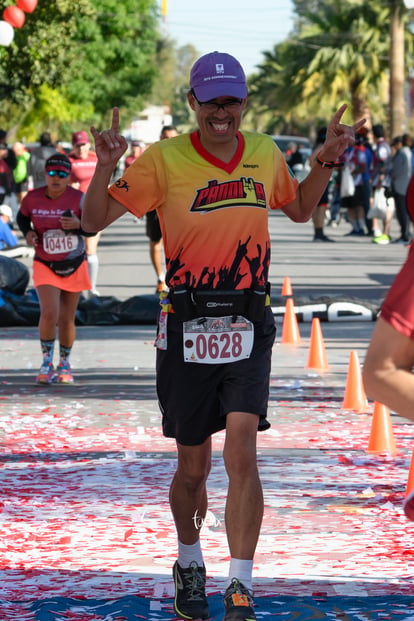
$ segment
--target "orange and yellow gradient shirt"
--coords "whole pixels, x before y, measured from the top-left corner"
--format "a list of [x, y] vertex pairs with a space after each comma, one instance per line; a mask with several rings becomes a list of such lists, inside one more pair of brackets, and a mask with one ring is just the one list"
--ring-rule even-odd
[[156, 209], [160, 222], [165, 252], [167, 272], [166, 282], [171, 289], [180, 285], [190, 288], [231, 290], [253, 288], [267, 283], [270, 260], [270, 245], [267, 208], [278, 209], [295, 198], [298, 183], [288, 167], [281, 152], [269, 136], [245, 132], [238, 132], [238, 148], [231, 162], [225, 163], [210, 155], [199, 142], [198, 132], [155, 143], [142, 154], [109, 189], [110, 194], [138, 218], [151, 210]]

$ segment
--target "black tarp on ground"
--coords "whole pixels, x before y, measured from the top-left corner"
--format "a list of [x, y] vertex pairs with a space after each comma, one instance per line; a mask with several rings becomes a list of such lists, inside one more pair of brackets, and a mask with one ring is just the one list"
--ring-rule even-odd
[[[94, 297], [87, 299], [81, 296], [76, 315], [76, 325], [156, 325], [160, 307], [157, 294], [135, 296], [124, 301], [108, 296]], [[322, 321], [375, 321], [380, 307], [380, 302], [376, 303], [372, 301], [341, 297], [329, 297], [325, 296], [317, 298], [294, 298], [294, 305], [296, 317], [299, 322], [311, 322], [314, 317], [318, 317]], [[37, 295], [35, 289], [29, 289], [22, 296], [11, 292], [6, 289], [0, 289], [0, 326], [34, 326], [38, 324], [40, 311]], [[283, 320], [287, 298], [274, 296], [271, 302], [272, 310], [276, 320]]]
[[13, 258], [2, 256], [0, 256], [0, 290], [5, 290], [18, 295], [23, 295], [25, 292], [29, 282], [30, 276], [28, 268], [22, 263]]

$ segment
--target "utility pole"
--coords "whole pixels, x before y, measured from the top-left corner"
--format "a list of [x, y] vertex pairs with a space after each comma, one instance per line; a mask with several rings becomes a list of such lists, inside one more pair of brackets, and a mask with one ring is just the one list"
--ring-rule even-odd
[[389, 125], [390, 138], [403, 133], [407, 131], [407, 121], [405, 99], [405, 57], [403, 13], [404, 7], [401, 0], [390, 0], [390, 49], [389, 68], [390, 72], [389, 93], [390, 104]]

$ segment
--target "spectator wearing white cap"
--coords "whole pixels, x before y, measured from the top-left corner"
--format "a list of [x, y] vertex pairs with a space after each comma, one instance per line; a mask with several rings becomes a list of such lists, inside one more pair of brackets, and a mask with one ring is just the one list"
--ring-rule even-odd
[[15, 248], [18, 244], [18, 240], [16, 236], [11, 227], [12, 219], [12, 211], [11, 207], [3, 203], [0, 207], [0, 251], [9, 248]]

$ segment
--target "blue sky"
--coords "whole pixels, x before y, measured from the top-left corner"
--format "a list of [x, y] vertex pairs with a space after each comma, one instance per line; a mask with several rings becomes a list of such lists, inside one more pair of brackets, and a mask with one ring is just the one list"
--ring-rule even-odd
[[283, 40], [292, 28], [293, 22], [293, 8], [291, 0], [205, 0], [201, 3], [197, 0], [167, 0], [167, 15], [162, 26], [167, 34], [176, 41], [179, 46], [191, 43], [202, 54], [216, 50], [233, 54], [241, 63], [247, 74], [251, 73], [256, 65], [263, 59], [262, 51], [272, 49], [274, 44]]

